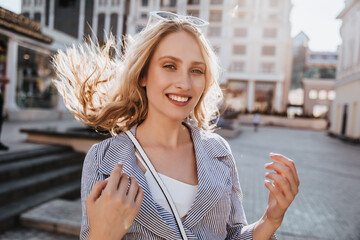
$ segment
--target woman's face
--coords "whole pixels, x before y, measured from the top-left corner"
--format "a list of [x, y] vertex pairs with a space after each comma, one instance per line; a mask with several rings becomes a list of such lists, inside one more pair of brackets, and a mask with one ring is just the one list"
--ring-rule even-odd
[[158, 45], [151, 59], [146, 77], [141, 80], [141, 85], [146, 86], [146, 90], [148, 101], [148, 117], [154, 117], [169, 118], [172, 120], [181, 121], [189, 115], [198, 102], [205, 88], [205, 71], [206, 69], [205, 62], [202, 56], [200, 48], [195, 38], [184, 30], [179, 32], [172, 33], [163, 38]]

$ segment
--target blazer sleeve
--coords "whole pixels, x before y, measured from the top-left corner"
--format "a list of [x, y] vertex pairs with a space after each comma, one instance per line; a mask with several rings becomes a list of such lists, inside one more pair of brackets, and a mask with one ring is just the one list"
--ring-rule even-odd
[[81, 197], [82, 213], [82, 217], [80, 235], [80, 240], [84, 240], [88, 239], [89, 235], [89, 226], [87, 213], [86, 206], [85, 202], [92, 188], [96, 182], [103, 180], [104, 176], [98, 173], [99, 160], [98, 157], [99, 146], [100, 145], [96, 144], [91, 147], [86, 156], [84, 160], [82, 172], [81, 183]]
[[[232, 189], [230, 197], [231, 197], [231, 209], [229, 218], [227, 224], [227, 235], [226, 239], [237, 240], [244, 240], [253, 239], [253, 232], [256, 222], [251, 224], [247, 223], [246, 217], [242, 202], [242, 192], [238, 176], [238, 173], [234, 157], [233, 157], [230, 147], [224, 139], [222, 139], [223, 145], [224, 143], [229, 152], [229, 156], [225, 160], [226, 164], [230, 167], [231, 171]], [[270, 240], [275, 240], [277, 239], [274, 234]]]

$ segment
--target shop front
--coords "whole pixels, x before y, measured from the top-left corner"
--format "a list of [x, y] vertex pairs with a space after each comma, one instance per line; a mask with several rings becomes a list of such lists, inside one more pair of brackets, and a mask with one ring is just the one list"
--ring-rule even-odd
[[8, 79], [8, 83], [3, 88], [5, 104], [4, 107], [4, 114], [10, 121], [27, 120], [54, 120], [63, 118], [66, 111], [52, 83], [55, 76], [51, 63], [51, 59], [53, 55], [58, 49], [58, 45], [63, 45], [63, 49], [66, 44], [59, 44], [60, 38], [56, 39], [56, 44], [54, 38], [42, 32], [40, 24], [26, 17], [14, 13], [0, 7], [0, 78]]

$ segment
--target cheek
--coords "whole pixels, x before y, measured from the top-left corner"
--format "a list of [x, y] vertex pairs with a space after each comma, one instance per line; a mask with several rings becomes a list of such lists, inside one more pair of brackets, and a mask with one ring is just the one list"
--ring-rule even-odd
[[204, 92], [206, 83], [205, 82], [205, 78], [201, 79], [198, 79], [198, 81], [195, 81], [194, 85], [194, 89], [195, 88], [197, 93], [201, 96], [203, 93]]

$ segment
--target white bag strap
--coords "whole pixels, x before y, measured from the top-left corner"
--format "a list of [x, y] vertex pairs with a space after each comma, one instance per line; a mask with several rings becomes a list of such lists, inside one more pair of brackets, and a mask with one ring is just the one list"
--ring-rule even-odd
[[134, 136], [130, 131], [126, 131], [126, 133], [134, 144], [141, 156], [140, 157], [136, 151], [135, 154], [138, 159], [139, 159], [144, 166], [152, 175], [156, 181], [164, 195], [167, 201], [176, 220], [179, 229], [182, 236], [183, 240], [188, 240], [181, 220], [175, 205], [172, 198], [160, 177], [142, 148], [140, 144]]

